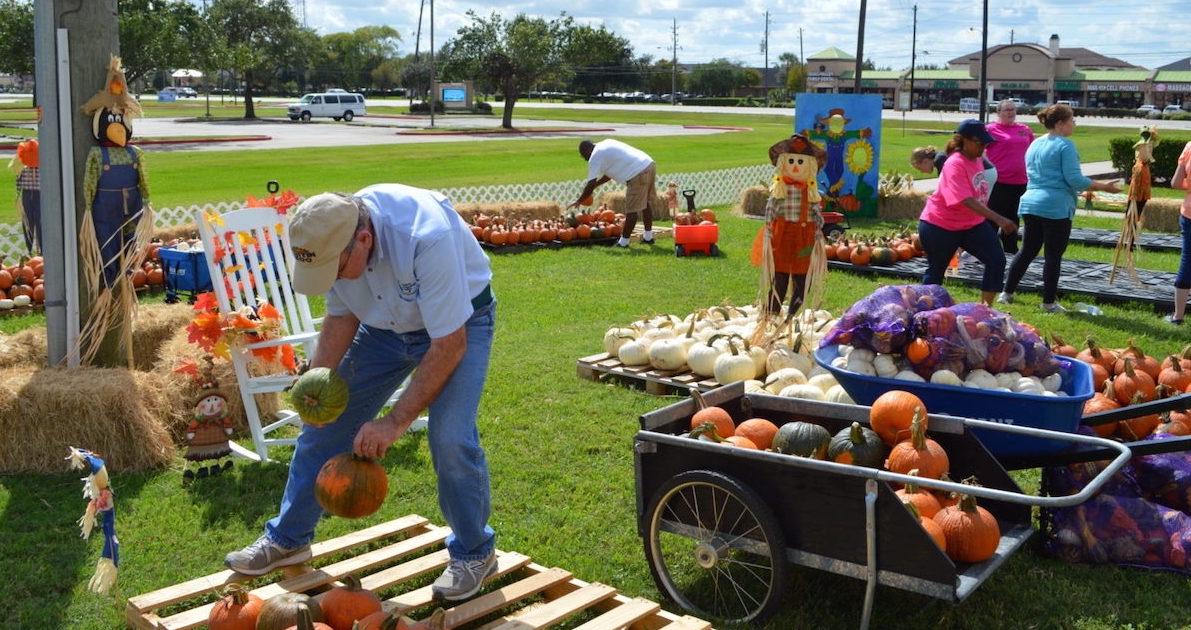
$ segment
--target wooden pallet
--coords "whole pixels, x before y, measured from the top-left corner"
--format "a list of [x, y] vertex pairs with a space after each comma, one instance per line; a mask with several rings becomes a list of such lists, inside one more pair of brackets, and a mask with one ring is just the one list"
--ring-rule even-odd
[[605, 352], [578, 359], [576, 366], [578, 376], [583, 379], [599, 381], [611, 378], [642, 388], [648, 393], [655, 395], [686, 394], [693, 385], [703, 392], [720, 386], [714, 378], [700, 376], [689, 371], [669, 372], [655, 369], [648, 365], [638, 366], [626, 366], [615, 357]]
[[[265, 599], [286, 591], [312, 593], [332, 586], [349, 574], [359, 577], [364, 587], [387, 596], [385, 609], [407, 615], [435, 605], [430, 585], [415, 587], [408, 583], [442, 572], [449, 559], [444, 544], [450, 531], [414, 514], [312, 545], [312, 568], [309, 564], [253, 579], [227, 570], [130, 598], [126, 608], [127, 624], [139, 630], [182, 630], [204, 626], [219, 591], [232, 582], [249, 581], [258, 586], [251, 592]], [[697, 618], [669, 613], [650, 600], [620, 595], [614, 587], [581, 581], [564, 569], [542, 567], [521, 553], [497, 551], [497, 570], [486, 583], [500, 582], [500, 586], [462, 603], [446, 608], [445, 628], [471, 627], [503, 630], [545, 628], [584, 614], [583, 630], [614, 630], [619, 628], [685, 630], [711, 628], [710, 624]]]

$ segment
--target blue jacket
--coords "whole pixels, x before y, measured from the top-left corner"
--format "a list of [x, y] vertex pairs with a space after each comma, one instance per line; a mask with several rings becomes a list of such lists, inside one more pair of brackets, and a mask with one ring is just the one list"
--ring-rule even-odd
[[1027, 189], [1020, 201], [1019, 214], [1029, 214], [1049, 219], [1069, 219], [1073, 217], [1078, 193], [1090, 187], [1093, 181], [1082, 174], [1079, 156], [1073, 142], [1066, 137], [1047, 135], [1037, 138], [1028, 148], [1025, 158], [1028, 180]]

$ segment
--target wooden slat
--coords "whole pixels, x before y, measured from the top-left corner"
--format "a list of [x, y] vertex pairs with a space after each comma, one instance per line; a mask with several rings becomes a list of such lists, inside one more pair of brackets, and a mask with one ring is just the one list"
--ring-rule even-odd
[[627, 627], [640, 620], [652, 615], [661, 609], [659, 604], [650, 600], [642, 598], [635, 598], [626, 603], [619, 605], [607, 612], [575, 629], [576, 630], [619, 630]]
[[365, 577], [361, 581], [363, 588], [373, 591], [381, 590], [430, 572], [445, 569], [450, 559], [447, 549], [437, 551]]
[[[128, 599], [128, 605], [138, 611], [150, 611], [213, 591], [245, 577], [230, 570], [226, 570]], [[410, 515], [376, 525], [357, 532], [311, 545], [312, 561], [335, 554], [351, 547], [369, 543], [417, 528], [422, 528], [428, 524], [428, 520], [418, 515]]]
[[158, 626], [159, 617], [152, 613], [143, 613], [130, 604], [126, 604], [126, 620], [129, 626], [137, 630], [156, 630]]
[[494, 630], [525, 630], [529, 628], [546, 628], [581, 612], [592, 605], [615, 595], [617, 589], [598, 583], [592, 583], [560, 598], [552, 600], [545, 604], [503, 617], [490, 627]]
[[667, 630], [710, 630], [713, 626], [708, 622], [698, 618], [687, 615], [679, 618], [667, 625], [662, 627]]
[[447, 610], [446, 627], [454, 628], [473, 621], [525, 598], [535, 595], [558, 583], [567, 581], [572, 577], [570, 572], [556, 568], [541, 572], [473, 599]]
[[[309, 573], [258, 588], [250, 591], [264, 600], [285, 592], [305, 592], [334, 581], [347, 575], [356, 573], [423, 549], [444, 540], [449, 533], [449, 529], [427, 524], [428, 532], [327, 566]], [[171, 630], [187, 630], [198, 626], [206, 621], [213, 604], [205, 605], [184, 611], [162, 620], [162, 627]]]
[[[431, 584], [421, 588], [398, 595], [385, 601], [386, 609], [398, 613], [423, 607], [429, 605], [434, 602]], [[497, 570], [484, 582], [490, 582], [528, 565], [532, 561], [529, 557], [519, 553], [497, 551]]]
[[[656, 630], [680, 619], [679, 616], [664, 610], [660, 610], [654, 615], [638, 623], [635, 630]], [[569, 581], [553, 586], [544, 593], [547, 597], [553, 599], [563, 596], [588, 585], [588, 583], [578, 578], [574, 578]], [[607, 612], [617, 606], [626, 604], [630, 602], [630, 598], [620, 594], [598, 603], [591, 607], [594, 611]], [[526, 567], [526, 571], [541, 571], [546, 570], [544, 566], [532, 562]]]

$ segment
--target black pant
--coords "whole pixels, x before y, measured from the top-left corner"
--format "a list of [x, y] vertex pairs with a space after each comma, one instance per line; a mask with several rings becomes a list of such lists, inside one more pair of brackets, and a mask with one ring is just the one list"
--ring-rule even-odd
[[[992, 188], [987, 206], [1000, 215], [1020, 226], [1020, 222], [1018, 213], [1020, 199], [1026, 190], [1026, 184], [1010, 184], [998, 182]], [[1003, 248], [1006, 253], [1012, 254], [1018, 252], [1018, 237], [1016, 233], [1012, 235], [1001, 234], [1000, 238]]]
[[997, 238], [997, 231], [986, 221], [966, 230], [951, 231], [920, 220], [919, 225], [920, 240], [927, 257], [927, 269], [923, 278], [923, 284], [942, 284], [946, 268], [957, 250], [961, 247], [980, 261], [984, 266], [982, 290], [988, 292], [1000, 292], [1005, 270], [1005, 256]]
[[1072, 219], [1048, 219], [1028, 214], [1022, 217], [1025, 225], [1021, 251], [1014, 258], [1010, 266], [1005, 291], [1011, 294], [1015, 291], [1026, 270], [1042, 248], [1045, 247], [1043, 275], [1043, 303], [1054, 303], [1057, 297], [1057, 287], [1061, 270], [1062, 257], [1067, 246], [1072, 227]]

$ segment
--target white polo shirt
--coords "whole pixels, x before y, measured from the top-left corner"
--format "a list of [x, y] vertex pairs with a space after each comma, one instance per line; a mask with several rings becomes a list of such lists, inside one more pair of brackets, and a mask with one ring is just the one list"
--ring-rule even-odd
[[369, 210], [375, 235], [374, 246], [363, 274], [358, 279], [338, 279], [326, 296], [326, 310], [329, 315], [353, 314], [363, 323], [372, 327], [400, 332], [411, 332], [425, 329], [431, 338], [443, 337], [462, 327], [474, 312], [471, 302], [492, 281], [489, 260], [466, 224], [442, 193], [396, 184], [377, 184], [355, 194]]
[[596, 143], [589, 159], [588, 180], [596, 179], [606, 176], [622, 184], [639, 174], [654, 162], [652, 158], [641, 150], [614, 139], [606, 139]]

